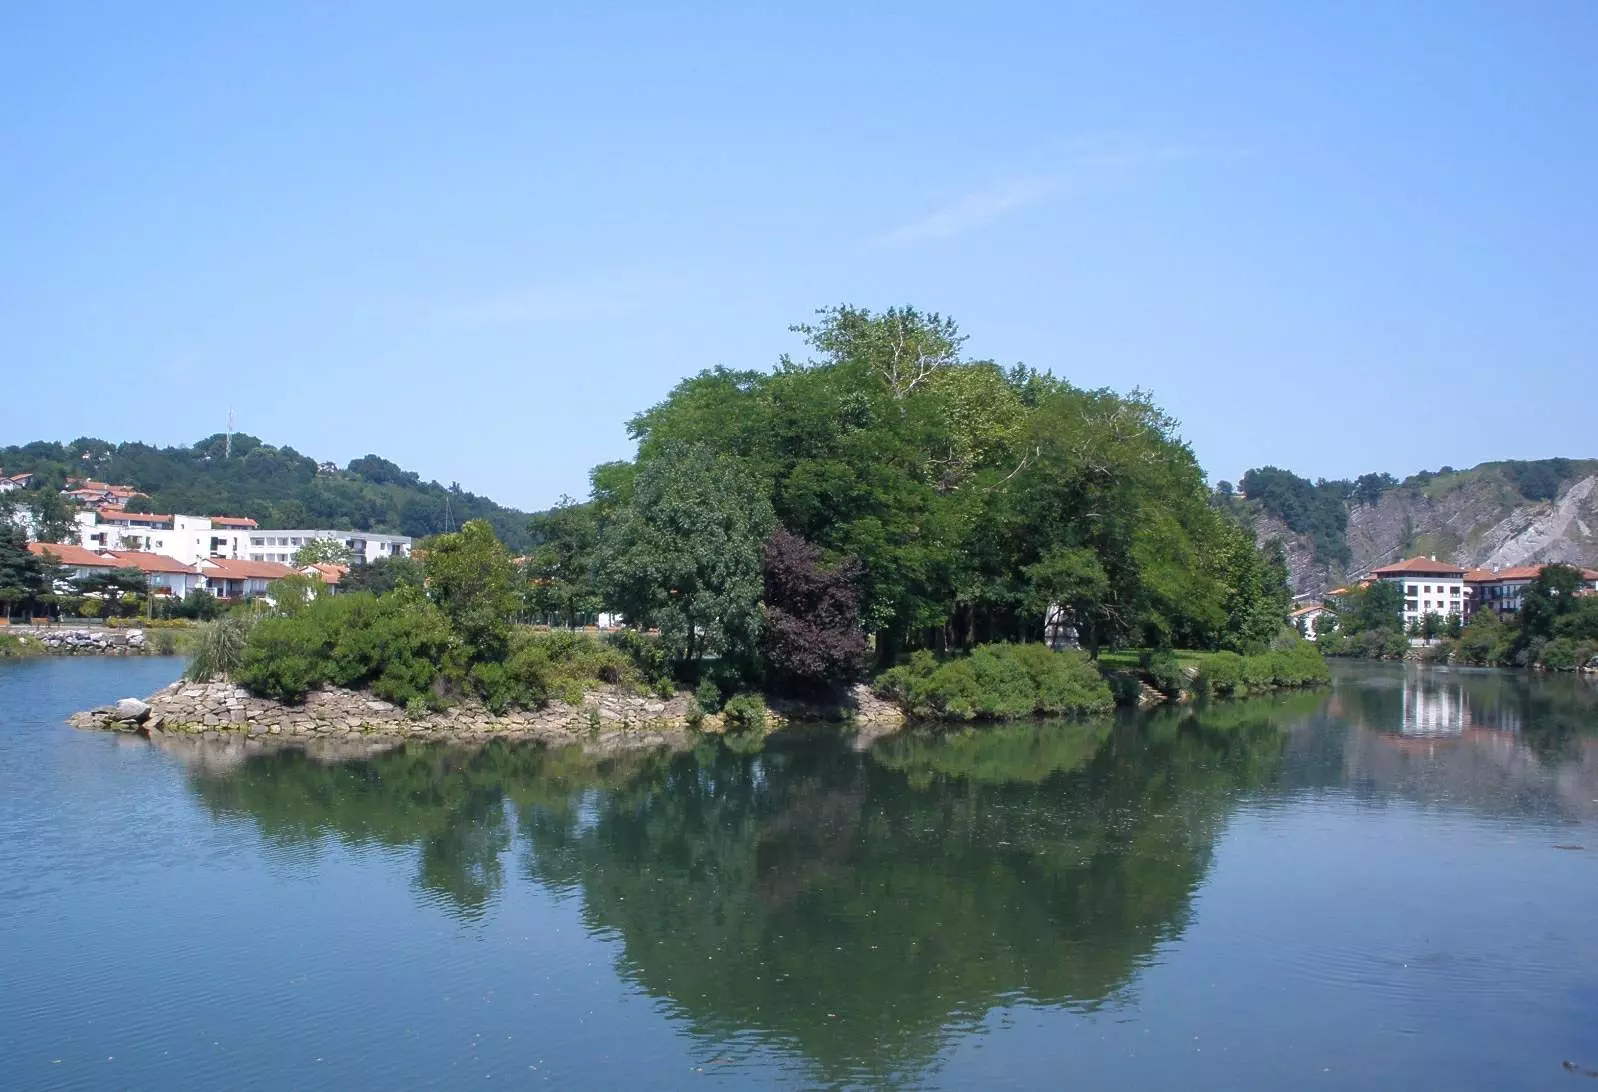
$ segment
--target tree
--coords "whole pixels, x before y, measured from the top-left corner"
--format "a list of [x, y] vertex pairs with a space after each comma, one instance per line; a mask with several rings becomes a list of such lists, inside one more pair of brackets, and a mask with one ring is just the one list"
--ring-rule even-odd
[[778, 526], [764, 546], [764, 623], [761, 648], [770, 677], [809, 688], [823, 688], [857, 678], [866, 664], [867, 647], [860, 617], [859, 562], [849, 557], [828, 568], [823, 563], [822, 550]]
[[146, 575], [136, 568], [128, 566], [90, 572], [76, 581], [80, 592], [99, 601], [99, 617], [108, 617], [118, 613], [124, 605], [131, 603], [148, 594], [149, 589]]
[[76, 511], [72, 504], [54, 488], [45, 487], [32, 491], [29, 504], [33, 514], [35, 539], [42, 542], [59, 543], [71, 541], [74, 536]]
[[955, 322], [936, 313], [924, 314], [913, 307], [893, 308], [874, 316], [869, 310], [845, 305], [817, 311], [822, 321], [816, 324], [800, 324], [790, 327], [833, 363], [862, 363], [885, 384], [894, 399], [901, 402], [940, 371], [960, 362], [960, 351], [966, 339]]
[[1104, 633], [1114, 628], [1118, 620], [1113, 606], [1109, 604], [1110, 579], [1092, 550], [1079, 547], [1058, 547], [1024, 570], [1030, 586], [1029, 604], [1035, 611], [1058, 612], [1058, 624], [1074, 630], [1085, 642], [1091, 653], [1096, 656]]
[[509, 553], [486, 521], [475, 520], [465, 524], [459, 532], [437, 536], [424, 543], [425, 557], [423, 564], [428, 597], [438, 606], [463, 641], [468, 658], [477, 662], [503, 660], [509, 644], [511, 621], [518, 605], [515, 587], [516, 575]]
[[639, 469], [630, 499], [600, 535], [598, 568], [606, 602], [620, 610], [629, 623], [641, 627], [657, 626], [678, 661], [694, 669], [707, 654], [746, 665], [752, 661], [760, 631], [763, 546], [774, 521], [763, 489], [736, 462], [701, 445], [673, 444]]
[[527, 605], [536, 616], [544, 618], [557, 617], [568, 626], [576, 626], [581, 619], [600, 610], [602, 605], [595, 579], [594, 568], [598, 537], [598, 524], [594, 504], [579, 504], [567, 496], [562, 496], [554, 509], [532, 517], [529, 531], [538, 542], [524, 564]]
[[1522, 646], [1534, 639], [1547, 639], [1553, 636], [1558, 619], [1576, 609], [1578, 604], [1577, 593], [1583, 586], [1581, 571], [1571, 566], [1562, 564], [1550, 564], [1544, 566], [1524, 591], [1519, 619]]
[[1469, 622], [1462, 628], [1454, 654], [1465, 663], [1486, 666], [1491, 666], [1506, 663], [1511, 655], [1512, 633], [1499, 617], [1496, 611], [1487, 607], [1480, 607], [1473, 614]]
[[1403, 593], [1399, 584], [1392, 581], [1376, 581], [1365, 590], [1352, 592], [1345, 599], [1345, 609], [1341, 615], [1345, 632], [1353, 633], [1383, 630], [1398, 630], [1402, 629]]
[[7, 618], [19, 603], [25, 607], [37, 607], [53, 589], [53, 567], [44, 559], [28, 550], [26, 537], [20, 528], [0, 521], [0, 602], [4, 602]]
[[381, 557], [367, 564], [353, 567], [340, 579], [340, 592], [370, 591], [375, 595], [383, 595], [403, 585], [410, 586], [418, 590], [422, 589], [424, 582], [424, 571], [421, 561], [405, 556]]
[[317, 564], [349, 565], [351, 556], [351, 552], [345, 544], [335, 539], [318, 539], [309, 540], [294, 553], [293, 562], [295, 567], [304, 567]]

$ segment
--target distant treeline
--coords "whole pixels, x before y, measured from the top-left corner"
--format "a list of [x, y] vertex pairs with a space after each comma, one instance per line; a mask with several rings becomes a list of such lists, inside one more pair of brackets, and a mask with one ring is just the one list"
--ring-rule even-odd
[[85, 437], [66, 444], [42, 441], [0, 449], [0, 464], [8, 474], [35, 473], [34, 489], [59, 490], [70, 477], [135, 487], [148, 495], [130, 502], [131, 509], [164, 513], [246, 516], [269, 526], [301, 528], [322, 527], [406, 534], [418, 538], [457, 528], [472, 519], [486, 520], [512, 551], [523, 552], [532, 545], [527, 513], [505, 507], [452, 485], [421, 481], [420, 476], [374, 454], [357, 459], [341, 470], [331, 469], [289, 447], [274, 447], [250, 435], [236, 434], [231, 438], [231, 454], [225, 457], [228, 439], [219, 433], [188, 447], [158, 447], [135, 442], [117, 444]]

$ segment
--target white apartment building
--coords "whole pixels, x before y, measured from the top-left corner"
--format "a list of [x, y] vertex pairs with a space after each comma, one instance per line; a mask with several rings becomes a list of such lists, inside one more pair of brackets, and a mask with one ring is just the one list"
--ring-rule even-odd
[[260, 529], [253, 519], [129, 513], [116, 510], [84, 511], [76, 515], [79, 545], [90, 550], [136, 551], [161, 554], [191, 566], [207, 558], [292, 564], [294, 553], [307, 542], [333, 539], [349, 548], [353, 564], [365, 564], [386, 557], [410, 555], [412, 541], [410, 537], [357, 531]]
[[245, 536], [248, 541], [244, 556], [251, 561], [292, 564], [296, 552], [305, 545], [318, 541], [328, 540], [339, 543], [349, 550], [351, 564], [368, 564], [385, 558], [410, 556], [412, 539], [406, 536], [370, 532], [321, 529], [298, 530], [260, 529]]
[[1371, 578], [1399, 584], [1403, 593], [1403, 622], [1406, 628], [1431, 613], [1444, 619], [1453, 614], [1465, 618], [1469, 612], [1464, 567], [1426, 557], [1416, 557], [1372, 570]]

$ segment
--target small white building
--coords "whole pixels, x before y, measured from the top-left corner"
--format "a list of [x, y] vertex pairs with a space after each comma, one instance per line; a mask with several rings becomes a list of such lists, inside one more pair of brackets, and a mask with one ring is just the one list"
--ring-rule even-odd
[[1316, 602], [1294, 609], [1289, 616], [1290, 622], [1299, 629], [1306, 639], [1314, 641], [1324, 625], [1336, 626], [1337, 612], [1322, 602]]
[[1374, 579], [1398, 584], [1403, 594], [1403, 623], [1406, 628], [1432, 614], [1445, 619], [1452, 614], [1464, 619], [1469, 611], [1465, 580], [1465, 568], [1448, 562], [1438, 562], [1435, 557], [1416, 557], [1372, 570], [1370, 576]]

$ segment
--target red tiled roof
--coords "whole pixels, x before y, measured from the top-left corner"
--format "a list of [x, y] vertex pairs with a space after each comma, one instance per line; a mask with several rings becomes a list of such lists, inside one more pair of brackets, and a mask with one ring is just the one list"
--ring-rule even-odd
[[1465, 572], [1463, 567], [1446, 562], [1440, 562], [1424, 556], [1418, 556], [1394, 564], [1373, 569], [1370, 575], [1377, 576], [1408, 574], [1461, 575]]
[[172, 573], [197, 574], [199, 569], [184, 564], [171, 557], [154, 553], [137, 551], [110, 551], [111, 555], [120, 563], [138, 568], [144, 573]]
[[1290, 617], [1297, 617], [1312, 612], [1337, 613], [1324, 604], [1312, 604], [1297, 609], [1291, 612]]
[[56, 563], [71, 566], [86, 567], [111, 568], [120, 567], [120, 563], [93, 551], [75, 544], [63, 544], [35, 542], [27, 544], [29, 551], [36, 555], [53, 559]]
[[210, 521], [216, 526], [255, 529], [259, 526], [257, 521], [252, 518], [220, 516], [213, 516]]
[[319, 576], [323, 583], [331, 586], [339, 583], [341, 579], [349, 570], [349, 566], [329, 563], [315, 563], [304, 567], [299, 571], [305, 575], [312, 575]]
[[275, 580], [294, 574], [295, 570], [286, 565], [273, 562], [263, 562], [218, 558], [207, 558], [201, 564], [201, 572], [204, 577], [230, 580], [257, 579]]
[[1489, 570], [1477, 568], [1469, 569], [1465, 574], [1465, 580], [1469, 583], [1478, 583], [1487, 582], [1496, 579], [1498, 575]]
[[[1513, 567], [1493, 572], [1481, 570], [1472, 571], [1486, 574], [1478, 578], [1471, 577], [1478, 582], [1530, 581], [1536, 579], [1547, 565]], [[1598, 571], [1576, 567], [1583, 581], [1588, 582], [1598, 581]]]

